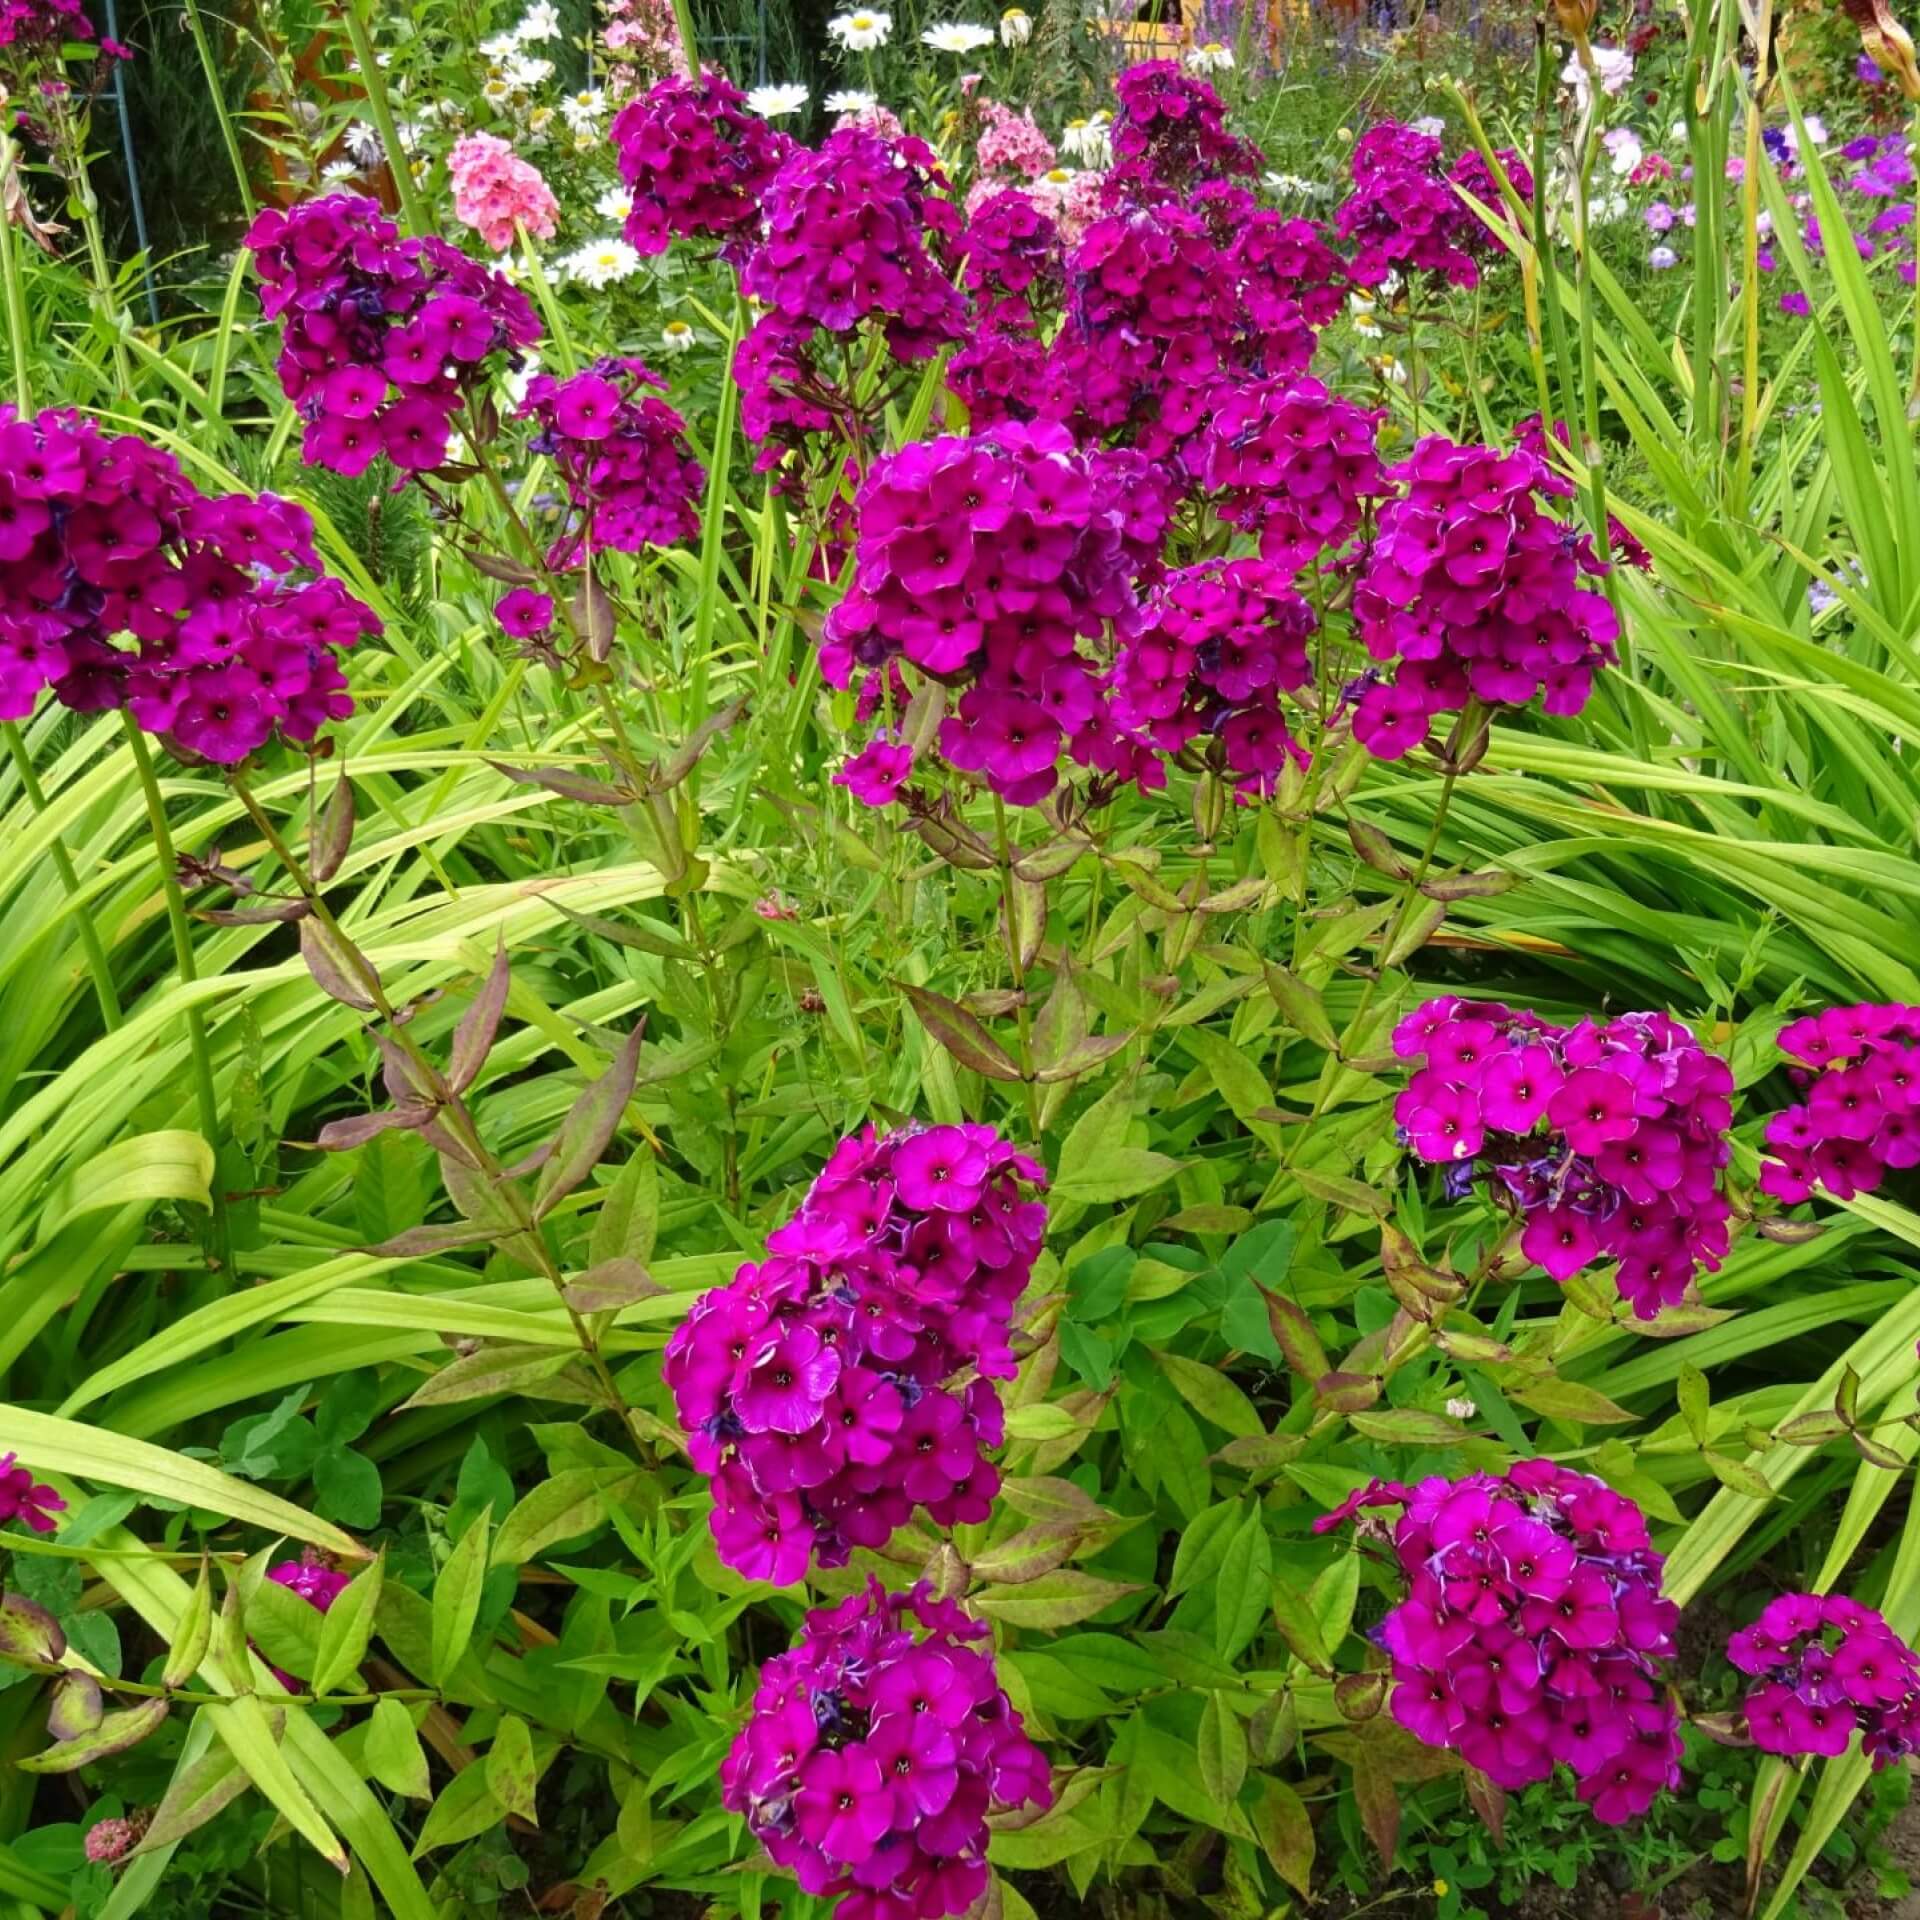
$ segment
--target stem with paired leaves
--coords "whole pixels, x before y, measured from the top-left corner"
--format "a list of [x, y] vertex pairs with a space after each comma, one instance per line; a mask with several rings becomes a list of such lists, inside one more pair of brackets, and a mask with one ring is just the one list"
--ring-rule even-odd
[[[177, 975], [183, 986], [192, 986], [198, 978], [186, 907], [179, 879], [176, 853], [152, 757], [143, 732], [131, 713], [122, 708], [123, 725], [144, 798], [171, 932]], [[224, 1194], [217, 1165], [223, 1139], [210, 1048], [204, 1016], [197, 1004], [189, 1003], [186, 1014], [193, 1078], [202, 1131], [217, 1161], [211, 1195], [216, 1253], [223, 1267], [230, 1258], [230, 1235]]]
[[312, 918], [325, 930], [339, 960], [352, 971], [354, 981], [412, 1070], [421, 1094], [429, 1099], [450, 1136], [514, 1216], [510, 1236], [551, 1286], [568, 1316], [577, 1343], [637, 1459], [647, 1467], [654, 1463], [640, 1439], [638, 1416], [619, 1389], [588, 1320], [567, 1297], [566, 1280], [518, 1186], [485, 1143], [465, 1105], [392, 1004], [377, 969], [332, 912], [306, 865], [295, 855], [238, 770], [228, 775], [235, 795], [300, 894]]

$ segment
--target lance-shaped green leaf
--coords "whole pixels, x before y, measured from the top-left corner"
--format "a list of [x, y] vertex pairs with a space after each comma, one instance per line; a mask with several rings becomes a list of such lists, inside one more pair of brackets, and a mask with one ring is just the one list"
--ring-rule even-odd
[[150, 1823], [134, 1852], [149, 1853], [178, 1842], [221, 1812], [248, 1787], [248, 1777], [235, 1755], [224, 1745], [216, 1745], [194, 1760], [184, 1754]]
[[438, 1687], [463, 1657], [472, 1638], [488, 1564], [491, 1507], [474, 1519], [453, 1549], [435, 1581], [432, 1600], [431, 1652], [428, 1679]]
[[7, 1409], [5, 1440], [23, 1466], [93, 1479], [226, 1516], [230, 1519], [305, 1541], [359, 1562], [371, 1557], [352, 1537], [301, 1508], [200, 1462], [119, 1433], [11, 1406]]
[[212, 1720], [216, 1733], [269, 1803], [332, 1865], [344, 1874], [349, 1864], [347, 1852], [292, 1771], [281, 1749], [275, 1729], [260, 1701], [250, 1694], [201, 1709]]
[[388, 1696], [377, 1701], [369, 1722], [363, 1751], [367, 1768], [373, 1778], [393, 1792], [412, 1798], [427, 1799], [431, 1794], [430, 1770], [412, 1718], [403, 1702]]
[[1023, 1078], [1019, 1067], [974, 1015], [951, 999], [904, 981], [896, 983], [929, 1034], [962, 1066], [998, 1081], [1013, 1082]]
[[534, 1216], [538, 1220], [585, 1179], [607, 1150], [634, 1087], [645, 1020], [636, 1023], [611, 1066], [581, 1093], [563, 1122], [539, 1178], [534, 1197]]
[[336, 1596], [323, 1618], [311, 1686], [315, 1694], [325, 1694], [359, 1669], [370, 1640], [384, 1578], [384, 1552]]

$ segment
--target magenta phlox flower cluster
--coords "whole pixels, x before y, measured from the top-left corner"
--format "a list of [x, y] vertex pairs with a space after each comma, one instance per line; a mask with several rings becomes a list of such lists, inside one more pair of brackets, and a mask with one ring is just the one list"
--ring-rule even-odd
[[940, 752], [950, 765], [977, 774], [1013, 805], [1035, 805], [1055, 788], [1060, 751], [1114, 779], [1154, 779], [1158, 764], [1145, 744], [1119, 735], [1105, 711], [1105, 641], [1130, 635], [1141, 619], [1135, 588], [1153, 572], [1170, 507], [1164, 482], [1137, 452], [1079, 449], [1060, 425], [1007, 423], [971, 439], [949, 438], [913, 443], [875, 463], [858, 498], [859, 535], [853, 585], [827, 618], [820, 663], [827, 681], [838, 687], [900, 655], [928, 677], [965, 690], [939, 732]]
[[405, 471], [429, 470], [444, 463], [454, 415], [470, 390], [540, 337], [539, 323], [524, 293], [437, 236], [405, 240], [372, 199], [338, 194], [259, 214], [245, 237], [263, 284], [262, 309], [284, 325], [278, 376], [305, 423], [303, 458], [344, 475], [359, 474], [381, 453]]
[[1716, 1270], [1727, 1249], [1730, 1209], [1719, 1178], [1730, 1157], [1732, 1070], [1668, 1015], [1647, 1011], [1563, 1027], [1499, 1003], [1444, 997], [1424, 1003], [1395, 1028], [1395, 1054], [1423, 1062], [1395, 1103], [1395, 1119], [1417, 1157], [1449, 1167], [1449, 1197], [1462, 1197], [1485, 1167], [1497, 1197], [1525, 1220], [1521, 1250], [1561, 1283], [1599, 1258], [1618, 1260], [1617, 1289], [1642, 1320], [1683, 1299], [1698, 1264]]
[[965, 257], [964, 280], [974, 304], [977, 326], [1032, 328], [1036, 322], [1036, 305], [1051, 305], [1057, 297], [1063, 260], [1058, 226], [1030, 195], [1018, 189], [1004, 189], [983, 200], [972, 212], [959, 245]]
[[266, 1578], [293, 1592], [321, 1613], [325, 1613], [350, 1583], [350, 1576], [316, 1561], [304, 1560], [283, 1562], [270, 1567]]
[[478, 233], [486, 245], [498, 253], [515, 244], [517, 222], [531, 235], [549, 239], [556, 230], [559, 213], [558, 202], [535, 166], [521, 158], [507, 141], [486, 133], [471, 133], [456, 141], [447, 160], [457, 219]]
[[1228, 388], [1214, 409], [1199, 460], [1200, 478], [1222, 520], [1258, 534], [1262, 557], [1295, 571], [1326, 549], [1341, 547], [1358, 530], [1366, 507], [1385, 490], [1385, 475], [1374, 444], [1380, 415], [1333, 395], [1311, 376], [1274, 379]]
[[1752, 1626], [1733, 1633], [1726, 1651], [1735, 1668], [1759, 1682], [1744, 1697], [1742, 1712], [1755, 1747], [1781, 1756], [1844, 1755], [1856, 1730], [1862, 1735], [1862, 1749], [1877, 1770], [1920, 1749], [1920, 1660], [1878, 1612], [1844, 1596], [1789, 1593], [1773, 1599]]
[[760, 228], [762, 198], [794, 144], [748, 105], [745, 94], [720, 73], [707, 69], [697, 81], [674, 73], [617, 112], [608, 131], [632, 205], [624, 225], [625, 238], [641, 255], [660, 255], [674, 237], [718, 239], [723, 256], [737, 263]]
[[1808, 1200], [1818, 1188], [1843, 1201], [1880, 1187], [1888, 1172], [1920, 1165], [1920, 1007], [1895, 1003], [1836, 1007], [1796, 1020], [1781, 1031], [1777, 1043], [1793, 1063], [1790, 1075], [1807, 1097], [1769, 1117], [1760, 1189], [1790, 1204]]
[[[56, 88], [64, 49], [97, 42], [100, 56], [108, 58], [131, 59], [131, 50], [114, 40], [99, 37], [80, 0], [0, 0], [0, 50], [0, 72], [11, 90], [26, 96], [41, 84]], [[42, 62], [52, 63], [44, 72]]]
[[664, 389], [666, 383], [638, 359], [606, 358], [565, 379], [541, 374], [530, 381], [522, 411], [540, 422], [530, 450], [553, 458], [575, 518], [548, 556], [549, 566], [564, 567], [600, 551], [640, 552], [646, 545], [670, 545], [696, 534], [705, 472], [689, 446], [683, 416], [648, 389]]
[[1168, 573], [1149, 597], [1146, 624], [1123, 644], [1114, 670], [1111, 715], [1117, 727], [1144, 733], [1161, 752], [1176, 753], [1204, 735], [1243, 794], [1268, 795], [1288, 759], [1304, 765], [1307, 756], [1287, 727], [1279, 695], [1305, 687], [1312, 677], [1308, 646], [1317, 625], [1311, 606], [1292, 588], [1290, 571], [1255, 557], [1205, 563]]
[[1390, 1531], [1409, 1592], [1373, 1635], [1392, 1660], [1394, 1719], [1423, 1744], [1456, 1752], [1498, 1786], [1514, 1791], [1544, 1780], [1563, 1762], [1597, 1820], [1616, 1825], [1643, 1813], [1662, 1790], [1679, 1784], [1681, 1747], [1677, 1710], [1655, 1663], [1673, 1656], [1679, 1609], [1659, 1594], [1665, 1558], [1653, 1550], [1640, 1508], [1596, 1478], [1534, 1458], [1505, 1473], [1429, 1478], [1412, 1487], [1376, 1481], [1314, 1524], [1323, 1533], [1365, 1508], [1403, 1506]]
[[[794, 149], [764, 194], [765, 234], [746, 259], [741, 288], [768, 309], [742, 341], [734, 359], [745, 429], [751, 439], [795, 445], [830, 426], [852, 397], [835, 394], [814, 365], [812, 345], [817, 328], [846, 337], [864, 324], [879, 328], [895, 361], [922, 361], [966, 333], [964, 300], [940, 260], [958, 241], [961, 220], [931, 149], [915, 137], [893, 140], [863, 127], [833, 131], [818, 149]], [[763, 467], [778, 461], [777, 446], [767, 446], [759, 459]]]
[[[1478, 285], [1481, 256], [1504, 250], [1450, 184], [1440, 139], [1395, 121], [1380, 121], [1357, 141], [1351, 161], [1352, 192], [1334, 212], [1335, 230], [1352, 246], [1352, 275], [1363, 285], [1378, 286], [1391, 275], [1433, 274], [1453, 286], [1468, 288]], [[1452, 177], [1486, 204], [1498, 206], [1500, 196], [1481, 157], [1472, 151], [1456, 162]], [[1533, 183], [1517, 156], [1499, 155], [1516, 187], [1529, 194]]]
[[1384, 508], [1353, 598], [1356, 629], [1375, 661], [1399, 663], [1392, 679], [1370, 683], [1355, 710], [1354, 733], [1377, 757], [1399, 758], [1424, 741], [1434, 715], [1477, 700], [1487, 705], [1522, 706], [1541, 694], [1548, 714], [1577, 714], [1589, 698], [1594, 670], [1614, 660], [1618, 619], [1604, 594], [1581, 587], [1581, 579], [1606, 572], [1587, 538], [1546, 512], [1539, 495], [1563, 496], [1572, 489], [1538, 455], [1521, 446], [1508, 451], [1429, 436], [1391, 476], [1402, 489]]
[[744, 1817], [775, 1863], [794, 1872], [804, 1892], [839, 1897], [838, 1920], [936, 1920], [968, 1910], [987, 1888], [988, 1811], [1053, 1803], [1049, 1768], [997, 1680], [986, 1627], [921, 1585], [892, 1595], [870, 1580], [867, 1590], [807, 1615], [799, 1645], [763, 1666], [748, 1720], [720, 1769], [723, 1805]]
[[966, 405], [972, 430], [978, 432], [1006, 420], [1030, 420], [1038, 415], [1048, 390], [1050, 354], [1040, 337], [1040, 317], [1058, 303], [1063, 260], [1058, 226], [1027, 192], [1008, 188], [991, 194], [975, 206], [959, 245], [965, 256], [964, 277], [972, 308], [972, 335], [947, 364], [948, 387]]
[[1209, 419], [1214, 396], [1237, 364], [1241, 314], [1236, 287], [1202, 216], [1170, 202], [1152, 206], [1129, 206], [1094, 223], [1068, 257], [1065, 320], [1053, 344], [1047, 415], [1073, 422], [1083, 438], [1124, 435], [1141, 451], [1156, 459], [1177, 459]]
[[1237, 209], [1224, 244], [1226, 266], [1236, 282], [1245, 341], [1239, 357], [1250, 372], [1262, 378], [1302, 372], [1311, 360], [1320, 330], [1339, 314], [1352, 281], [1345, 264], [1327, 243], [1316, 222], [1260, 208]]
[[[1647, 548], [1616, 515], [1608, 513], [1608, 544], [1613, 562], [1647, 572], [1652, 572], [1653, 558]], [[1536, 412], [1521, 420], [1514, 430], [1515, 444], [1534, 454], [1550, 467], [1546, 428], [1540, 413]], [[1553, 429], [1554, 438], [1564, 447], [1571, 444], [1570, 430], [1565, 420], [1556, 420]]]
[[696, 1469], [712, 1477], [714, 1537], [722, 1560], [748, 1577], [792, 1585], [816, 1564], [842, 1566], [855, 1546], [878, 1548], [920, 1505], [942, 1526], [985, 1519], [1000, 1476], [983, 1455], [1002, 1441], [1003, 1415], [995, 1381], [1014, 1377], [1009, 1325], [1045, 1232], [1045, 1207], [1026, 1190], [1045, 1184], [1041, 1166], [984, 1125], [958, 1125], [877, 1134], [870, 1127], [837, 1146], [795, 1217], [768, 1237], [768, 1259], [743, 1265], [729, 1285], [702, 1295], [667, 1345], [664, 1367]]
[[183, 747], [210, 760], [237, 763], [278, 732], [301, 741], [352, 710], [335, 652], [380, 629], [371, 611], [320, 570], [306, 511], [272, 495], [207, 498], [186, 478], [174, 456], [132, 436], [109, 436], [81, 415], [53, 410], [25, 421], [0, 409], [0, 718], [23, 719], [47, 687], [64, 706], [85, 713], [123, 705], [146, 730], [172, 734]]
[[1182, 193], [1208, 179], [1256, 174], [1265, 162], [1259, 148], [1226, 132], [1223, 101], [1208, 83], [1176, 61], [1161, 59], [1136, 64], [1122, 71], [1114, 82], [1117, 102], [1109, 136], [1116, 165], [1109, 175], [1109, 195], [1145, 198]]
[[962, 299], [929, 250], [929, 242], [947, 247], [959, 237], [960, 212], [944, 195], [945, 181], [932, 150], [914, 136], [892, 141], [859, 127], [832, 132], [818, 149], [795, 149], [764, 193], [765, 235], [745, 264], [742, 289], [790, 325], [845, 334], [866, 321], [884, 328], [890, 350], [898, 360], [923, 360], [964, 332]]

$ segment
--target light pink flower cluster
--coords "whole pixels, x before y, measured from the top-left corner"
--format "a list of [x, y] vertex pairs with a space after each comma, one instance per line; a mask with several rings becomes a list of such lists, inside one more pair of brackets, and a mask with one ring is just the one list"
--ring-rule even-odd
[[1790, 1073], [1807, 1098], [1769, 1117], [1760, 1189], [1791, 1204], [1809, 1199], [1818, 1187], [1841, 1201], [1880, 1187], [1888, 1172], [1920, 1165], [1920, 1007], [1897, 1003], [1835, 1007], [1790, 1023], [1779, 1035], [1778, 1046], [1795, 1063]]
[[560, 207], [538, 170], [519, 156], [507, 141], [479, 131], [462, 137], [452, 148], [448, 162], [457, 219], [478, 233], [485, 244], [498, 253], [514, 245], [517, 223], [536, 238], [551, 238], [556, 230]]
[[1019, 181], [1032, 181], [1055, 167], [1057, 157], [1053, 145], [1034, 120], [1030, 109], [1017, 112], [997, 101], [985, 100], [978, 103], [983, 125], [976, 145], [975, 162], [978, 174], [989, 179], [1003, 174]]
[[1725, 1060], [1704, 1050], [1688, 1030], [1664, 1014], [1647, 1012], [1562, 1027], [1504, 1004], [1445, 997], [1425, 1003], [1395, 1028], [1395, 1054], [1423, 1062], [1395, 1103], [1395, 1117], [1406, 1141], [1421, 1159], [1448, 1167], [1447, 1196], [1462, 1198], [1487, 1161], [1495, 1199], [1526, 1221], [1521, 1250], [1561, 1283], [1599, 1258], [1618, 1260], [1617, 1289], [1642, 1320], [1683, 1299], [1698, 1264], [1716, 1269], [1727, 1248], [1730, 1210], [1719, 1178], [1730, 1157], [1732, 1074]]
[[768, 1237], [769, 1258], [742, 1266], [730, 1284], [702, 1295], [667, 1344], [664, 1367], [696, 1469], [712, 1477], [714, 1537], [722, 1560], [751, 1578], [792, 1585], [810, 1565], [843, 1566], [855, 1546], [877, 1548], [922, 1505], [941, 1525], [986, 1519], [1000, 1476], [983, 1454], [1001, 1443], [1004, 1417], [994, 1380], [1014, 1377], [1009, 1322], [1041, 1245], [1047, 1212], [1025, 1189], [1045, 1183], [1041, 1166], [982, 1125], [906, 1129], [883, 1137], [869, 1128], [839, 1144], [795, 1217]]
[[1652, 1549], [1644, 1516], [1634, 1502], [1594, 1478], [1538, 1458], [1518, 1463], [1504, 1476], [1476, 1472], [1455, 1480], [1434, 1476], [1411, 1487], [1376, 1481], [1314, 1524], [1323, 1533], [1368, 1508], [1403, 1506], [1390, 1536], [1409, 1590], [1374, 1635], [1393, 1661], [1392, 1715], [1423, 1744], [1457, 1752], [1498, 1786], [1513, 1791], [1550, 1778], [1557, 1762], [1574, 1771], [1577, 1790], [1601, 1822], [1616, 1825], [1643, 1813], [1661, 1790], [1679, 1784], [1682, 1746], [1676, 1707], [1661, 1683], [1657, 1662], [1673, 1657], [1679, 1609], [1660, 1595], [1664, 1558]]

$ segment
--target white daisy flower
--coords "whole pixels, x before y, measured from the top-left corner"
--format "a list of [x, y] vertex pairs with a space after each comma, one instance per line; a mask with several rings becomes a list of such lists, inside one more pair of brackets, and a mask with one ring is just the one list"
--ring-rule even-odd
[[1213, 41], [1191, 48], [1185, 56], [1185, 64], [1192, 70], [1198, 72], [1220, 72], [1232, 70], [1236, 62], [1232, 49], [1220, 41]]
[[616, 236], [590, 242], [557, 262], [560, 271], [568, 277], [596, 290], [627, 278], [640, 268], [640, 256], [628, 243]]
[[570, 95], [561, 103], [561, 111], [569, 126], [577, 131], [596, 123], [605, 112], [605, 95], [601, 89], [589, 88]]
[[482, 97], [491, 105], [497, 107], [503, 106], [511, 100], [512, 90], [504, 79], [495, 76], [488, 79], [482, 86]]
[[342, 137], [342, 144], [348, 154], [363, 167], [377, 167], [385, 161], [385, 151], [377, 131], [369, 124], [357, 120], [349, 125]]
[[892, 29], [892, 16], [884, 12], [857, 11], [834, 16], [828, 23], [828, 34], [841, 46], [853, 51], [869, 51], [884, 46], [890, 38]]
[[826, 112], [837, 114], [870, 112], [877, 104], [877, 94], [857, 89], [833, 92], [826, 97], [824, 104]]
[[746, 94], [746, 104], [751, 111], [767, 118], [783, 117], [803, 111], [810, 101], [809, 91], [804, 85], [789, 83], [756, 87]]
[[621, 221], [625, 221], [632, 211], [633, 201], [630, 193], [623, 185], [605, 189], [594, 202], [594, 211], [605, 218]]
[[1063, 132], [1059, 145], [1062, 152], [1091, 166], [1103, 168], [1111, 164], [1111, 114], [1102, 110], [1089, 118], [1070, 121]]
[[529, 133], [535, 136], [543, 136], [555, 118], [554, 108], [542, 106], [532, 110], [528, 115], [526, 123]]
[[498, 64], [510, 59], [518, 51], [518, 42], [511, 33], [498, 35], [480, 43], [479, 52], [489, 63]]
[[554, 63], [546, 59], [516, 55], [505, 63], [502, 70], [504, 78], [517, 90], [531, 91], [550, 79], [554, 71]]
[[1416, 119], [1411, 124], [1414, 131], [1430, 138], [1438, 138], [1444, 136], [1446, 130], [1444, 120], [1438, 116], [1429, 115]]
[[690, 352], [695, 344], [695, 336], [692, 328], [684, 320], [669, 320], [662, 328], [660, 343], [662, 351], [677, 356]]
[[1379, 337], [1382, 331], [1375, 319], [1375, 299], [1369, 295], [1356, 293], [1349, 297], [1349, 309], [1355, 332], [1366, 337]]
[[1002, 12], [999, 32], [1002, 45], [1010, 48], [1027, 44], [1032, 36], [1034, 23], [1030, 14], [1018, 7], [1011, 7]]
[[341, 159], [328, 163], [323, 167], [321, 177], [326, 184], [335, 186], [342, 185], [357, 178], [360, 170], [351, 160]]
[[535, 0], [512, 33], [515, 40], [522, 44], [542, 43], [561, 37], [561, 24], [557, 7], [548, 0]]
[[921, 39], [924, 44], [938, 51], [964, 55], [993, 44], [997, 35], [991, 30], [973, 23], [955, 22], [935, 26], [922, 33]]

